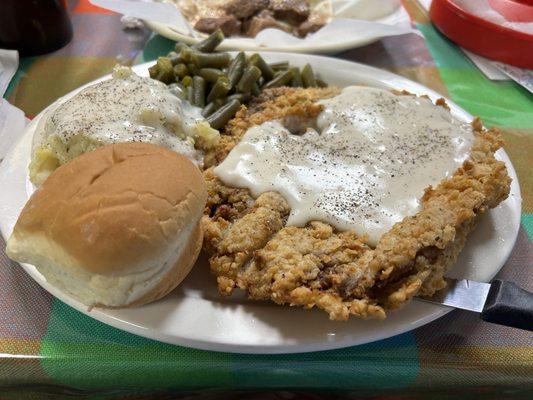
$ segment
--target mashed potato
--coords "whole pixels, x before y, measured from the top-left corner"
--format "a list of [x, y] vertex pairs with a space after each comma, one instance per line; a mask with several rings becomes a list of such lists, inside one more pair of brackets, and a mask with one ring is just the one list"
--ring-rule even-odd
[[87, 87], [71, 98], [55, 106], [44, 115], [37, 128], [34, 139], [32, 158], [30, 165], [30, 178], [34, 184], [41, 184], [56, 168], [83, 153], [91, 151], [100, 146], [120, 142], [145, 142], [163, 146], [183, 155], [200, 165], [203, 158], [202, 151], [216, 145], [219, 135], [218, 131], [212, 129], [201, 115], [201, 110], [175, 96], [162, 83], [149, 78], [139, 77], [128, 67], [116, 67], [113, 73], [113, 78]]

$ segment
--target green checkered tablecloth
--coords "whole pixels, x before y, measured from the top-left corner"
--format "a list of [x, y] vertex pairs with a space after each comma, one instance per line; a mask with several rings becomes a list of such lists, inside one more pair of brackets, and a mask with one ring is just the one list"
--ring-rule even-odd
[[[467, 312], [455, 311], [432, 323], [408, 333], [371, 344], [338, 350], [303, 354], [267, 356], [216, 353], [163, 344], [126, 333], [93, 320], [55, 299], [42, 289], [19, 267], [5, 256], [4, 243], [0, 240], [0, 399], [74, 398], [85, 393], [96, 399], [143, 398], [170, 398], [201, 391], [200, 398], [243, 398], [243, 391], [254, 390], [254, 398], [275, 399], [353, 398], [526, 398], [533, 395], [533, 335], [524, 331], [509, 329], [482, 322]], [[438, 33], [419, 9], [407, 3], [409, 11], [425, 38], [413, 34], [388, 38], [364, 47], [334, 55], [389, 70], [419, 82], [447, 96], [471, 113], [480, 116], [487, 125], [501, 127], [506, 143], [505, 147], [518, 172], [523, 198], [522, 223], [516, 247], [498, 277], [517, 282], [529, 290], [533, 289], [532, 263], [533, 259], [533, 177], [531, 170], [533, 155], [533, 95], [511, 81], [489, 81], [471, 63], [458, 48]], [[74, 29], [74, 39], [67, 47], [46, 56], [23, 59], [6, 97], [31, 118], [60, 96], [83, 84], [110, 72], [115, 63], [133, 64], [151, 60], [168, 51], [174, 44], [145, 30], [123, 32], [118, 15], [93, 7], [87, 0], [69, 1]], [[259, 396], [258, 390], [269, 392]]]

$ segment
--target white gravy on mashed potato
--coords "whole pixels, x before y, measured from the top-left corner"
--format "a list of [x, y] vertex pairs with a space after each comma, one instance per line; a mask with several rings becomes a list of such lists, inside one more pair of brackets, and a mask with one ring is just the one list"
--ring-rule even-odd
[[[54, 158], [57, 164], [63, 164], [81, 153], [92, 150], [98, 146], [120, 142], [145, 142], [163, 146], [186, 156], [198, 164], [202, 162], [202, 152], [195, 148], [195, 139], [203, 132], [218, 136], [218, 131], [212, 130], [201, 114], [201, 109], [193, 106], [171, 93], [164, 84], [153, 79], [138, 76], [128, 67], [118, 67], [114, 69], [113, 78], [91, 85], [49, 111], [37, 129], [32, 164], [30, 170], [32, 181], [39, 183], [56, 167], [46, 157]], [[49, 162], [49, 169], [45, 164]]]
[[405, 95], [397, 95], [385, 90], [367, 87], [350, 86], [333, 98], [320, 101], [324, 108], [317, 118], [317, 130], [310, 128], [302, 135], [293, 134], [279, 121], [269, 121], [249, 129], [241, 140], [214, 172], [225, 183], [232, 186], [248, 188], [255, 197], [266, 191], [277, 191], [283, 195], [291, 207], [288, 225], [304, 226], [308, 221], [319, 220], [327, 222], [341, 230], [354, 230], [360, 235], [367, 235], [369, 244], [376, 245], [382, 235], [396, 223], [420, 210], [420, 200], [427, 186], [434, 186], [454, 172], [468, 157], [474, 138], [471, 126], [455, 120], [447, 108], [434, 105], [429, 99]]

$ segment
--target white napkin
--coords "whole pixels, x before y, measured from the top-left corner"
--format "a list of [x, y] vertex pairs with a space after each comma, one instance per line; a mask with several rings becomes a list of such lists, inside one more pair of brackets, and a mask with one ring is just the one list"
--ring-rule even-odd
[[10, 50], [0, 49], [0, 98], [4, 95], [6, 90], [18, 67], [19, 62], [19, 58], [18, 51], [14, 50]]
[[471, 52], [465, 49], [461, 48], [465, 54], [482, 72], [485, 76], [491, 80], [509, 80], [509, 77], [501, 72], [499, 69], [494, 66], [492, 61], [486, 58]]
[[498, 62], [493, 62], [492, 64], [501, 71], [530, 92], [533, 93], [533, 70], [523, 69], [506, 64]]
[[[27, 122], [23, 111], [12, 105], [6, 99], [0, 98], [0, 161], [3, 159], [8, 150], [22, 135]], [[19, 59], [17, 50], [8, 50], [0, 49], [0, 97], [4, 95], [6, 90], [18, 67]]]
[[4, 158], [11, 146], [21, 138], [28, 121], [23, 112], [23, 111], [12, 105], [6, 99], [1, 99], [0, 106], [0, 161]]
[[[278, 29], [266, 29], [262, 31], [254, 38], [227, 38], [227, 42], [266, 45], [273, 47], [282, 47], [288, 45], [321, 45], [334, 42], [333, 38], [351, 38], [356, 37], [361, 40], [406, 34], [416, 32], [411, 26], [409, 16], [400, 4], [400, 0], [332, 0], [333, 9], [338, 15], [334, 14], [334, 19], [323, 28], [318, 31], [303, 38], [299, 38]], [[194, 30], [175, 5], [148, 0], [89, 0], [95, 5], [132, 17], [159, 22], [171, 25], [172, 29], [180, 33], [195, 37], [201, 37], [202, 34]], [[380, 22], [365, 20], [365, 17], [379, 17], [383, 15], [388, 17], [381, 18]]]

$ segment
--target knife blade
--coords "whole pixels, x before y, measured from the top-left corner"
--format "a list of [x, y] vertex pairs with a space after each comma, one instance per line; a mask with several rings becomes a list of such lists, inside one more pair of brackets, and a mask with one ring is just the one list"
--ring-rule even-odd
[[463, 279], [446, 278], [447, 284], [446, 288], [438, 292], [432, 298], [425, 298], [419, 297], [420, 300], [432, 303], [465, 310], [481, 313], [481, 318], [487, 322], [533, 331], [533, 294], [510, 282], [495, 279], [492, 283], [486, 283]]

